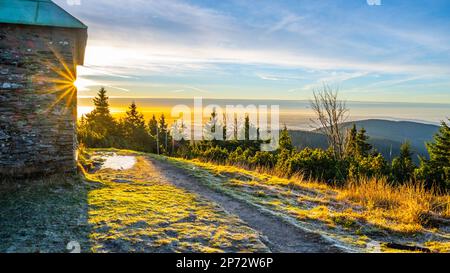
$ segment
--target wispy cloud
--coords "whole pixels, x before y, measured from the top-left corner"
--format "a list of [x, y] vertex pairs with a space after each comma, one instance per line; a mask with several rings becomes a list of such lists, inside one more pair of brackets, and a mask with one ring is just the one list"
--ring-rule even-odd
[[[337, 30], [327, 22], [319, 21], [310, 14], [307, 19], [290, 11], [283, 9], [270, 11], [284, 16], [273, 19], [265, 33], [267, 35], [284, 30], [301, 35], [297, 38], [289, 36], [282, 36], [282, 40], [289, 37], [289, 42], [282, 45], [273, 40], [258, 45], [258, 39], [264, 39], [255, 34], [258, 30], [252, 26], [244, 26], [231, 14], [181, 1], [151, 1], [133, 0], [127, 6], [127, 13], [122, 13], [124, 3], [102, 0], [86, 3], [80, 13], [93, 23], [90, 46], [88, 50], [87, 63], [98, 64], [104, 61], [107, 65], [151, 72], [167, 72], [203, 69], [205, 64], [222, 63], [257, 64], [315, 69], [337, 69], [362, 70], [389, 73], [450, 73], [450, 66], [408, 62], [401, 56], [384, 60], [373, 61], [369, 59], [371, 52], [377, 56], [385, 51], [382, 44], [367, 41], [368, 35], [403, 39], [405, 43], [414, 43], [436, 47], [447, 39], [437, 39], [432, 36], [375, 23], [359, 18], [351, 25], [343, 19], [343, 27]], [[335, 48], [334, 57], [326, 56], [330, 48]], [[363, 35], [360, 39], [350, 38], [351, 35]], [[321, 48], [327, 50], [326, 54], [316, 50]], [[356, 54], [365, 54], [365, 58]], [[353, 52], [353, 57], [347, 52]]]
[[[440, 1], [418, 9], [396, 3], [388, 3], [379, 9], [347, 1], [268, 1], [258, 1], [258, 8], [251, 2], [216, 2], [170, 0], [166, 1], [143, 0], [117, 1], [101, 0], [83, 1], [81, 6], [67, 6], [64, 0], [55, 0], [89, 25], [89, 38], [86, 60], [87, 68], [79, 74], [95, 80], [115, 81], [111, 86], [133, 91], [131, 87], [138, 79], [141, 85], [151, 86], [158, 83], [170, 83], [172, 93], [193, 92], [203, 92], [186, 86], [202, 82], [199, 86], [222, 85], [226, 90], [247, 88], [256, 94], [270, 97], [281, 88], [292, 93], [301, 93], [325, 82], [342, 83], [364, 78], [360, 86], [371, 92], [413, 82], [404, 79], [427, 78], [448, 78], [450, 74], [450, 41], [449, 18], [444, 16], [450, 5]], [[239, 93], [250, 95], [248, 91]], [[120, 81], [127, 84], [114, 84]]]
[[292, 25], [302, 20], [302, 17], [292, 14], [291, 14], [282, 18], [266, 31], [266, 34], [270, 34], [277, 31], [282, 30], [292, 30]]
[[287, 91], [291, 93], [295, 92], [310, 91], [316, 88], [320, 87], [324, 84], [330, 84], [328, 85], [338, 86], [342, 84], [343, 82], [361, 77], [367, 76], [370, 73], [366, 72], [354, 72], [350, 73], [346, 72], [340, 72], [332, 71], [329, 76], [321, 77], [314, 82], [303, 86], [302, 88], [292, 89], [291, 89]]
[[99, 66], [97, 67], [93, 66], [85, 65], [84, 66], [80, 66], [77, 70], [78, 76], [82, 76], [80, 77], [86, 76], [99, 75], [103, 75], [120, 78], [129, 79], [133, 79], [131, 78], [138, 79], [135, 77], [127, 75], [123, 75], [111, 72], [104, 66]]
[[367, 92], [371, 92], [375, 90], [378, 90], [382, 88], [386, 88], [402, 84], [409, 82], [426, 79], [433, 78], [433, 76], [425, 75], [420, 75], [416, 76], [404, 76], [396, 77], [395, 79], [387, 80], [383, 80], [368, 84], [364, 85], [362, 85], [356, 88], [349, 89], [345, 92], [351, 93], [352, 92], [360, 92], [358, 93]]
[[293, 80], [295, 81], [308, 79], [306, 77], [302, 76], [295, 76], [284, 73], [285, 74], [261, 73], [256, 73], [255, 75], [259, 78], [264, 80], [275, 81], [289, 81]]

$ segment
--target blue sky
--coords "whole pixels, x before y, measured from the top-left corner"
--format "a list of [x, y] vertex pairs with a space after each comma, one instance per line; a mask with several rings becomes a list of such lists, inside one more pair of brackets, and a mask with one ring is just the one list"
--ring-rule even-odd
[[369, 6], [366, 0], [324, 0], [260, 1], [166, 0], [162, 1], [140, 0], [121, 1], [99, 0], [81, 0], [81, 5], [69, 5], [67, 0], [54, 1], [80, 19], [89, 26], [89, 38], [85, 66], [79, 69], [80, 85], [79, 96], [92, 96], [100, 85], [106, 86], [111, 96], [130, 97], [186, 97], [199, 96], [217, 98], [228, 98], [309, 99], [314, 89], [325, 83], [340, 88], [342, 96], [349, 100], [360, 101], [389, 101], [450, 103], [450, 0], [381, 0], [381, 6]]

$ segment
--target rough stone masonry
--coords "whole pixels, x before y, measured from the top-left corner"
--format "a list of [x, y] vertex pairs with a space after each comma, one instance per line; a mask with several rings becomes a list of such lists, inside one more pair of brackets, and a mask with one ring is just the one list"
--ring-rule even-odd
[[87, 32], [79, 29], [15, 24], [8, 24], [0, 23], [0, 172], [0, 176], [19, 176], [73, 172], [76, 172], [76, 113], [77, 93], [73, 83], [76, 78], [76, 67], [83, 60]]

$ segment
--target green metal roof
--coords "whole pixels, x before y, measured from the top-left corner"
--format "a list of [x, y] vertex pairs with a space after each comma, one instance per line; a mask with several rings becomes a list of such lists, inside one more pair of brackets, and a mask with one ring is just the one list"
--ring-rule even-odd
[[87, 26], [50, 0], [0, 0], [0, 23], [20, 24], [44, 26], [61, 27], [70, 28], [87, 29]]

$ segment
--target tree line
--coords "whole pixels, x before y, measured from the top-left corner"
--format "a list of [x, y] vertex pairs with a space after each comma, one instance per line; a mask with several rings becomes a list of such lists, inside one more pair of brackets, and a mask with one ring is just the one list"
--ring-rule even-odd
[[119, 119], [115, 119], [110, 112], [110, 107], [105, 89], [101, 88], [96, 96], [93, 100], [94, 108], [90, 113], [82, 116], [78, 123], [77, 135], [79, 143], [91, 148], [100, 148], [113, 147], [121, 149], [129, 149], [139, 151], [162, 154], [168, 154], [172, 153], [172, 138], [164, 114], [161, 115], [158, 120], [154, 114], [151, 119], [147, 124], [142, 113], [138, 111], [137, 105], [133, 101], [130, 105], [124, 117]]
[[[253, 126], [246, 115], [243, 128], [228, 126], [235, 138], [225, 141], [207, 137], [200, 141], [189, 141], [182, 137], [172, 138], [178, 127], [170, 130], [163, 114], [157, 120], [154, 115], [147, 124], [133, 101], [124, 118], [116, 119], [111, 115], [105, 89], [101, 88], [94, 100], [95, 110], [81, 118], [78, 125], [78, 141], [88, 147], [98, 148], [113, 147], [167, 155], [213, 162], [219, 164], [232, 164], [252, 169], [265, 169], [286, 177], [301, 174], [306, 179], [313, 179], [332, 184], [343, 184], [350, 180], [355, 181], [367, 178], [386, 179], [393, 184], [414, 183], [424, 183], [426, 187], [446, 191], [450, 190], [450, 127], [446, 122], [442, 122], [438, 133], [434, 136], [434, 140], [426, 145], [430, 158], [420, 158], [420, 163], [417, 167], [412, 160], [413, 155], [409, 141], [402, 144], [399, 155], [389, 163], [368, 141], [369, 137], [363, 127], [358, 131], [355, 125], [344, 132], [341, 126], [348, 111], [344, 102], [338, 100], [337, 92], [325, 86], [322, 90], [315, 92], [311, 106], [317, 117], [316, 122], [329, 141], [329, 149], [311, 148], [298, 149], [293, 146], [291, 137], [286, 126], [281, 130], [278, 149], [269, 152], [261, 151], [260, 147], [266, 140], [260, 139], [259, 129]], [[217, 115], [214, 110], [203, 134], [213, 134], [216, 129]], [[251, 140], [250, 132], [257, 132], [256, 140]], [[222, 126], [225, 140], [227, 126]], [[239, 139], [238, 134], [244, 135]]]

